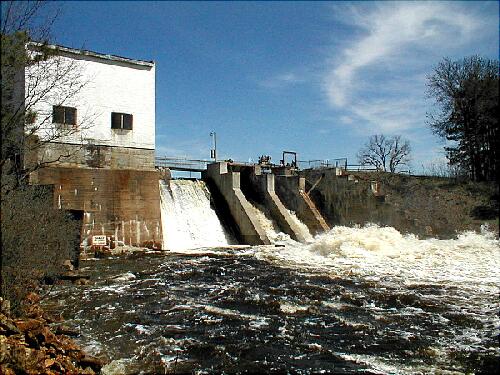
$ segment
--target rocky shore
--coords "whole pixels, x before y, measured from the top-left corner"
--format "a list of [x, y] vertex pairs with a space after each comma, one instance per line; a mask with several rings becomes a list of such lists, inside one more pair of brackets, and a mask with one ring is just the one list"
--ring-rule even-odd
[[0, 374], [17, 374], [21, 373], [34, 374], [59, 374], [63, 373], [82, 374], [98, 374], [105, 363], [99, 359], [85, 354], [70, 337], [78, 335], [76, 331], [64, 326], [61, 317], [53, 316], [43, 311], [39, 304], [40, 299], [38, 295], [30, 292], [23, 307], [24, 313], [22, 318], [17, 319], [11, 316], [5, 303], [2, 303], [2, 310], [0, 314]]

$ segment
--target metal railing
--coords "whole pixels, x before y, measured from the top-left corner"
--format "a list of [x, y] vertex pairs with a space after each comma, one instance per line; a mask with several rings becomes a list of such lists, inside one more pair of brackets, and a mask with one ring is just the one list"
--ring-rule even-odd
[[315, 169], [336, 168], [340, 168], [347, 169], [347, 158], [337, 158], [335, 159], [322, 159], [302, 161], [298, 160], [298, 165], [300, 169]]
[[[341, 168], [346, 171], [377, 171], [375, 167], [368, 165], [348, 164], [347, 158], [338, 158], [334, 159], [322, 159], [302, 161], [298, 159], [297, 163], [299, 169], [322, 169]], [[199, 172], [206, 170], [208, 164], [213, 163], [213, 160], [191, 159], [176, 157], [155, 157], [155, 163], [156, 167], [163, 168], [168, 168], [172, 170], [182, 171]], [[257, 164], [246, 162], [236, 162], [231, 160], [230, 162], [239, 165], [251, 166]], [[279, 165], [270, 164], [269, 167], [276, 167]]]
[[185, 158], [171, 157], [155, 157], [155, 166], [162, 168], [168, 168], [172, 170], [184, 171], [199, 172], [206, 170], [207, 164], [212, 163], [214, 160], [189, 159]]
[[346, 165], [345, 171], [357, 171], [359, 172], [362, 171], [375, 171], [379, 170], [375, 167], [370, 165]]

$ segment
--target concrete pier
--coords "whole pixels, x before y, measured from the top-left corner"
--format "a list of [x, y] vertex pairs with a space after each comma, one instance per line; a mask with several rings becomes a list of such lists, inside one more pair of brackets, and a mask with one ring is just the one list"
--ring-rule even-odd
[[220, 194], [226, 202], [233, 219], [238, 228], [241, 239], [246, 243], [252, 245], [267, 245], [271, 243], [266, 233], [253, 213], [251, 206], [240, 188], [240, 173], [229, 169], [227, 162], [221, 162], [207, 165], [207, 170], [203, 172], [202, 176], [211, 186], [215, 186]]
[[269, 211], [273, 219], [282, 231], [288, 234], [295, 240], [301, 242], [306, 242], [305, 234], [293, 219], [290, 213], [286, 208], [276, 193], [275, 188], [275, 175], [268, 173], [262, 173], [259, 165], [251, 167], [246, 175], [245, 183], [248, 183], [248, 187], [258, 196], [260, 201]]
[[315, 235], [329, 230], [330, 229], [326, 222], [310, 198], [305, 192], [305, 181], [304, 177], [285, 175], [275, 175], [275, 189], [278, 196], [285, 204], [287, 208], [295, 212], [297, 216], [309, 229], [313, 235]]

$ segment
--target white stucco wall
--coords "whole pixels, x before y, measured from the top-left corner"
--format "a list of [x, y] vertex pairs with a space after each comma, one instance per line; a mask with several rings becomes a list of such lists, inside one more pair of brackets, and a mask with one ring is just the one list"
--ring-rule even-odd
[[[92, 56], [66, 54], [48, 60], [25, 70], [26, 94], [35, 98], [31, 108], [37, 113], [35, 126], [39, 127], [38, 134], [45, 138], [50, 138], [59, 142], [78, 143], [151, 149], [155, 149], [155, 67], [120, 61], [109, 60]], [[68, 134], [52, 124], [52, 105], [61, 105], [77, 108], [77, 119], [78, 131], [69, 130]], [[133, 115], [133, 130], [111, 129], [111, 112], [129, 113]], [[68, 70], [65, 78], [58, 77], [58, 72]], [[47, 87], [56, 82], [58, 83], [45, 95]], [[44, 82], [40, 82], [39, 77], [45, 77]]]

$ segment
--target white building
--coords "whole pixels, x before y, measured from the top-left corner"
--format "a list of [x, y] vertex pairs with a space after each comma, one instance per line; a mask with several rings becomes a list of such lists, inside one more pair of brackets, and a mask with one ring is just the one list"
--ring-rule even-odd
[[42, 46], [38, 44], [28, 44], [28, 50], [35, 55], [43, 48], [55, 51], [54, 56], [25, 68], [22, 90], [26, 116], [26, 131], [33, 130], [36, 137], [31, 137], [32, 151], [25, 152], [25, 164], [48, 162], [46, 166], [31, 173], [30, 180], [33, 184], [53, 185], [55, 207], [81, 213], [82, 219], [82, 242], [90, 245], [94, 235], [106, 236], [109, 245], [119, 242], [129, 245], [159, 248], [161, 244], [161, 217], [160, 213], [159, 174], [154, 167], [155, 131], [155, 62], [138, 60], [57, 46]]
[[[51, 142], [50, 147], [45, 147], [37, 154], [38, 160], [49, 161], [59, 159], [58, 163], [84, 167], [144, 169], [154, 167], [155, 130], [155, 64], [151, 61], [145, 61], [58, 46], [46, 47], [57, 52], [55, 56], [29, 67], [25, 70], [24, 91], [29, 99], [26, 103], [27, 108], [36, 114], [31, 125], [37, 128], [36, 134], [42, 138]], [[27, 48], [35, 55], [40, 48], [40, 44], [30, 43]], [[60, 159], [60, 155], [72, 155]]]

